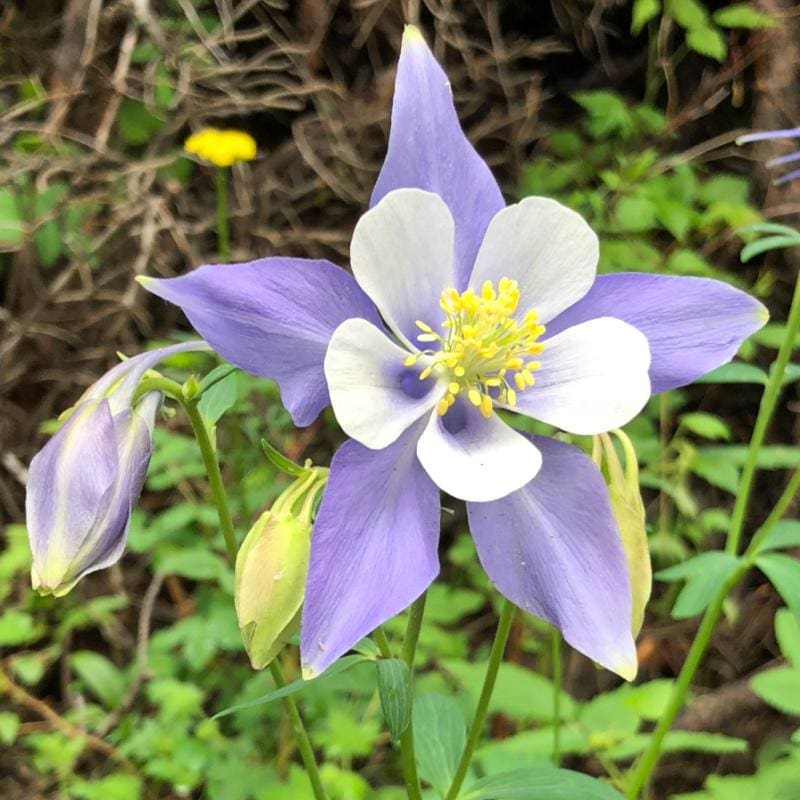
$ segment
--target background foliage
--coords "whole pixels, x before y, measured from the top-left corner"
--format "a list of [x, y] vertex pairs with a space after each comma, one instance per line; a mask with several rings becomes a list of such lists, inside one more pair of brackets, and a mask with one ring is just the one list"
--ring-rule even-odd
[[[465, 126], [509, 196], [549, 194], [583, 213], [602, 238], [601, 268], [718, 277], [761, 296], [776, 319], [743, 348], [740, 361], [693, 386], [657, 399], [627, 428], [640, 456], [653, 558], [658, 578], [639, 646], [640, 681], [628, 687], [574, 653], [566, 656], [560, 745], [567, 767], [612, 778], [642, 751], [665, 703], [702, 611], [731, 564], [712, 551], [727, 523], [761, 389], [778, 343], [798, 262], [793, 251], [767, 253], [741, 265], [742, 227], [771, 218], [794, 224], [798, 206], [792, 188], [772, 189], [762, 163], [776, 146], [735, 150], [736, 132], [796, 123], [798, 23], [780, 0], [748, 4], [686, 0], [507, 2], [296, 2], [46, 0], [7, 5], [0, 16], [0, 388], [0, 503], [4, 528], [0, 565], [0, 792], [3, 796], [121, 800], [197, 796], [217, 800], [303, 800], [310, 793], [279, 703], [261, 703], [214, 720], [215, 712], [265, 696], [274, 688], [268, 673], [253, 673], [243, 653], [232, 604], [232, 579], [190, 431], [169, 414], [159, 428], [145, 495], [132, 524], [129, 553], [118, 567], [92, 576], [59, 602], [30, 593], [23, 509], [25, 466], [57, 414], [116, 357], [187, 329], [175, 312], [137, 289], [137, 274], [175, 275], [215, 258], [213, 173], [181, 153], [183, 138], [201, 123], [241, 126], [257, 137], [260, 158], [233, 171], [232, 252], [237, 260], [280, 252], [346, 262], [349, 234], [369, 195], [385, 146], [393, 69], [405, 15], [421, 5], [421, 25], [448, 71]], [[790, 799], [800, 795], [800, 600], [796, 586], [800, 523], [790, 518], [776, 527], [771, 547], [787, 572], [782, 601], [761, 572], [752, 574], [729, 602], [690, 702], [669, 737], [653, 797]], [[443, 577], [429, 592], [414, 713], [436, 722], [442, 748], [422, 747], [421, 773], [432, 794], [448, 783], [476, 699], [496, 612], [457, 507], [443, 537]], [[337, 800], [402, 798], [400, 770], [379, 703], [374, 664], [366, 657], [303, 691], [302, 702], [330, 795]], [[286, 484], [261, 453], [262, 437], [292, 457], [326, 464], [340, 437], [330, 416], [299, 432], [281, 409], [274, 385], [239, 374], [222, 381], [204, 401], [204, 414], [219, 421], [218, 436], [239, 529], [243, 532]], [[519, 616], [492, 703], [491, 730], [477, 753], [478, 774], [542, 764], [553, 750], [551, 660], [546, 625]], [[784, 471], [798, 466], [795, 367], [767, 446], [748, 532], [761, 521], [782, 488]], [[209, 358], [182, 354], [169, 365], [177, 377], [212, 368]], [[402, 619], [385, 626], [395, 644], [402, 634]]]

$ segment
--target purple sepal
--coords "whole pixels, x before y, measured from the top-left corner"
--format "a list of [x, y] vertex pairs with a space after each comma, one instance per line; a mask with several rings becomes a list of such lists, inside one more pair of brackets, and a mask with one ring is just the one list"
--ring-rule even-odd
[[668, 276], [637, 273], [622, 273], [599, 276], [587, 295], [547, 325], [547, 337], [587, 320], [605, 316], [618, 318], [636, 327], [647, 337], [651, 353], [650, 380], [653, 395], [685, 385], [731, 360], [744, 340], [762, 327], [768, 319], [768, 312], [760, 302], [749, 295], [720, 281], [705, 278]]
[[298, 426], [308, 426], [330, 401], [323, 371], [324, 356], [332, 333], [346, 319], [361, 317], [383, 327], [374, 306], [348, 273], [328, 261], [273, 257], [240, 264], [207, 265], [174, 279], [144, 279], [141, 285], [156, 295], [181, 307], [193, 326], [223, 358], [251, 373], [277, 381], [280, 387], [283, 403]]
[[439, 490], [418, 463], [414, 449], [422, 427], [418, 423], [383, 450], [370, 450], [351, 440], [342, 445], [333, 458], [329, 480], [314, 527], [301, 630], [301, 652], [304, 673], [308, 678], [320, 673], [372, 630], [410, 605], [431, 584], [439, 569], [437, 552], [440, 518]]
[[593, 462], [575, 447], [551, 438], [531, 437], [543, 456], [541, 471], [525, 487], [500, 500], [488, 503], [467, 503], [469, 523], [481, 563], [498, 590], [521, 608], [559, 628], [568, 644], [604, 666], [631, 681], [636, 671], [636, 654], [631, 631], [631, 592], [625, 554], [611, 508], [607, 486]]
[[374, 207], [387, 193], [400, 188], [416, 188], [436, 193], [446, 202], [454, 218], [456, 229], [455, 259], [459, 291], [465, 288], [486, 229], [491, 219], [505, 204], [498, 186], [489, 168], [463, 133], [454, 105], [448, 78], [433, 56], [418, 29], [407, 25], [397, 70], [387, 155], [372, 194], [370, 205]]

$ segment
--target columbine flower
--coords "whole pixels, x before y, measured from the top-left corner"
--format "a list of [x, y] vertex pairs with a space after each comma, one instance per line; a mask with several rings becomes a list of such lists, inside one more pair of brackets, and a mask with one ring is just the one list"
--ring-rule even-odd
[[466, 500], [470, 527], [482, 564], [500, 592], [526, 610], [558, 626], [569, 644], [628, 679], [636, 673], [631, 590], [623, 547], [602, 474], [580, 450], [558, 440], [524, 435], [511, 428], [496, 411], [517, 411], [574, 433], [593, 434], [623, 425], [641, 409], [650, 393], [684, 385], [732, 358], [742, 340], [765, 323], [763, 305], [726, 284], [706, 279], [634, 274], [595, 276], [599, 242], [588, 226], [575, 212], [545, 198], [528, 198], [506, 209], [495, 179], [461, 131], [446, 77], [415, 28], [407, 28], [398, 68], [388, 152], [367, 212], [357, 224], [351, 247], [352, 276], [328, 262], [272, 257], [240, 265], [206, 266], [175, 280], [145, 280], [150, 291], [181, 306], [193, 324], [219, 353], [242, 368], [277, 381], [296, 425], [308, 425], [330, 401], [341, 426], [352, 436], [335, 455], [314, 530], [301, 633], [301, 652], [306, 675], [317, 674], [382, 622], [404, 609], [427, 588], [438, 572], [439, 488]]
[[119, 363], [88, 389], [59, 430], [33, 459], [30, 466], [26, 502], [27, 527], [33, 556], [32, 585], [43, 594], [64, 595], [85, 575], [113, 564], [120, 558], [124, 549], [131, 511], [140, 494], [152, 449], [152, 431], [156, 412], [162, 400], [160, 392], [149, 392], [135, 400], [136, 388], [146, 371], [171, 354], [189, 350], [208, 349], [204, 342], [188, 342], [147, 352]]
[[[795, 139], [800, 138], [800, 128], [758, 132], [741, 136], [735, 140], [738, 145], [760, 141], [779, 139]], [[766, 162], [766, 166], [770, 168], [797, 162], [800, 158], [800, 150], [774, 158]], [[792, 170], [772, 180], [774, 185], [786, 183], [800, 177], [800, 170]]]
[[256, 155], [256, 142], [248, 133], [234, 129], [226, 129], [222, 130], [210, 127], [189, 136], [184, 144], [184, 150], [195, 155], [219, 167], [229, 167], [240, 161], [249, 161], [254, 159]]

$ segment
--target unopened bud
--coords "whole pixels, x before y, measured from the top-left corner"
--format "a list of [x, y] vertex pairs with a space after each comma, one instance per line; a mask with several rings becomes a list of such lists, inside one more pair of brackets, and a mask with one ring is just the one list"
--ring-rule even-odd
[[254, 669], [262, 669], [273, 659], [298, 628], [300, 612], [304, 597], [310, 550], [313, 505], [317, 495], [324, 485], [326, 470], [312, 469], [296, 480], [256, 522], [244, 540], [236, 559], [234, 597], [237, 616], [245, 648]]

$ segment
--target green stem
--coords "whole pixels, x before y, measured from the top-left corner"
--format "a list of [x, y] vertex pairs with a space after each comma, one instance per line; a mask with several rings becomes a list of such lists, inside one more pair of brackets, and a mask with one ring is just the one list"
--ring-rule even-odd
[[800, 277], [797, 279], [785, 333], [776, 360], [771, 368], [768, 382], [761, 401], [746, 459], [738, 487], [725, 549], [729, 553], [735, 555], [738, 551], [746, 512], [748, 507], [758, 456], [775, 409], [778, 397], [782, 386], [785, 370], [792, 353], [800, 326]]
[[[760, 544], [770, 529], [785, 511], [800, 485], [800, 480], [796, 472], [762, 527], [753, 538], [740, 564], [720, 587], [706, 610], [670, 697], [666, 711], [658, 721], [647, 748], [632, 770], [627, 789], [627, 797], [633, 800], [647, 783], [659, 759], [663, 741], [684, 702], [689, 686], [706, 651], [728, 594], [752, 564]], [[729, 554], [737, 555], [756, 469], [758, 456], [775, 409], [785, 373], [800, 327], [800, 276], [798, 276], [784, 336], [762, 397], [737, 492], [725, 549]]]
[[391, 646], [385, 632], [382, 627], [378, 627], [373, 633], [373, 637], [383, 658], [389, 659], [393, 657], [392, 654]]
[[[316, 800], [327, 800], [312, 745], [298, 708], [292, 696], [283, 697], [283, 703], [294, 729], [297, 745], [299, 750], [312, 786], [313, 793]], [[276, 657], [269, 664], [270, 672], [277, 687], [280, 688], [286, 685], [285, 677]]]
[[627, 788], [626, 798], [634, 800], [648, 781], [659, 758], [663, 741], [680, 709], [683, 705], [688, 688], [705, 653], [718, 620], [722, 612], [724, 602], [729, 592], [748, 569], [748, 563], [742, 563], [728, 578], [717, 592], [706, 610], [671, 694], [667, 707], [658, 722], [646, 750], [634, 767]]
[[219, 257], [223, 261], [228, 261], [230, 256], [229, 235], [228, 198], [228, 181], [227, 168], [222, 167], [218, 167], [216, 173], [217, 228]]
[[190, 421], [201, 453], [208, 477], [213, 501], [216, 507], [230, 562], [235, 563], [238, 549], [232, 520], [214, 446], [211, 440], [208, 429], [198, 408], [197, 399], [181, 401]]
[[[408, 725], [400, 738], [401, 764], [409, 800], [423, 800], [417, 771], [414, 745], [413, 724], [410, 720]], [[423, 617], [427, 593], [423, 593], [411, 606], [405, 635], [402, 647], [401, 657], [408, 667], [413, 690], [413, 665]]]
[[757, 553], [764, 539], [777, 522], [782, 518], [800, 487], [800, 467], [794, 473], [779, 499], [765, 521], [753, 536], [749, 546], [747, 550], [747, 554], [753, 554]]
[[509, 601], [505, 599], [501, 612], [489, 657], [483, 684], [474, 716], [463, 752], [445, 800], [455, 800], [459, 793], [466, 776], [476, 747], [479, 741], [499, 668], [504, 653], [516, 607]]
[[[215, 448], [211, 440], [208, 429], [197, 407], [198, 398], [187, 400], [179, 395], [177, 397], [181, 402], [189, 418], [204, 461], [214, 502], [216, 506], [230, 561], [235, 564], [237, 553], [237, 545], [227, 497], [222, 480]], [[297, 742], [316, 800], [327, 800], [310, 740], [294, 699], [290, 696], [283, 698], [283, 703], [294, 729]], [[270, 662], [269, 667], [274, 681], [279, 688], [287, 684], [277, 658]]]
[[560, 709], [562, 685], [561, 640], [561, 636], [559, 630], [553, 626], [550, 633], [553, 691], [553, 718], [552, 722], [553, 734], [552, 761], [557, 768], [560, 764], [560, 750], [561, 716]]

